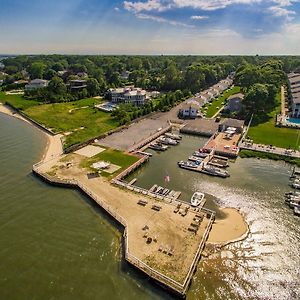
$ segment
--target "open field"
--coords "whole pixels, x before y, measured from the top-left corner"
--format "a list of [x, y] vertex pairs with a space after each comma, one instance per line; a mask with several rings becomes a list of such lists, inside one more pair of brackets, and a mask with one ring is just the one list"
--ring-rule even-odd
[[295, 129], [287, 128], [280, 128], [275, 126], [275, 122], [276, 114], [280, 113], [281, 108], [281, 104], [280, 93], [278, 93], [276, 97], [276, 102], [277, 104], [274, 110], [268, 114], [269, 119], [265, 122], [254, 126], [251, 126], [248, 132], [249, 138], [253, 140], [254, 143], [261, 144], [271, 145], [283, 148], [299, 149], [299, 142], [296, 146], [297, 138], [299, 130]]
[[236, 86], [235, 86], [231, 89], [229, 89], [224, 92], [223, 93], [223, 94], [216, 99], [214, 99], [211, 103], [211, 105], [207, 104], [206, 105], [202, 107], [201, 111], [204, 113], [205, 112], [204, 108], [206, 107], [208, 108], [205, 115], [208, 118], [210, 118], [214, 116], [223, 105], [222, 106], [222, 102], [226, 102], [224, 101], [230, 96], [239, 92], [240, 92], [240, 87]]
[[106, 149], [106, 150], [90, 158], [83, 159], [80, 165], [80, 166], [89, 170], [92, 170], [91, 165], [94, 163], [101, 161], [110, 162], [110, 163], [121, 167], [118, 171], [112, 174], [108, 173], [104, 171], [101, 171], [101, 175], [105, 177], [114, 177], [134, 163], [140, 159], [137, 156], [125, 154], [124, 152], [118, 150], [110, 149]]
[[42, 104], [36, 100], [28, 100], [19, 95], [6, 95], [2, 91], [0, 94], [0, 101], [9, 103], [15, 108], [20, 110], [28, 116], [39, 123], [57, 133], [60, 132], [67, 133], [65, 138], [64, 147], [66, 148], [73, 145], [87, 140], [100, 135], [119, 126], [118, 121], [113, 119], [110, 113], [105, 113], [94, 108], [94, 104], [98, 103], [102, 100], [91, 98], [84, 99], [72, 102], [48, 104]]
[[38, 100], [29, 100], [25, 98], [21, 95], [6, 95], [5, 92], [0, 91], [0, 102], [4, 103], [3, 104], [7, 103], [14, 107], [16, 109], [24, 111], [25, 110], [28, 108], [41, 104]]

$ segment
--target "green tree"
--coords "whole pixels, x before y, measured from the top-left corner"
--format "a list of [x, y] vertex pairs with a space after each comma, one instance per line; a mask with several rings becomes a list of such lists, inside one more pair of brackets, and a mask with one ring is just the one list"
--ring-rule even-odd
[[89, 96], [93, 97], [94, 96], [98, 95], [99, 93], [100, 88], [97, 79], [93, 78], [89, 78], [87, 81], [87, 89]]
[[46, 65], [44, 63], [40, 62], [33, 62], [29, 68], [28, 73], [30, 74], [30, 78], [33, 79], [39, 78], [43, 78], [44, 73], [46, 68]]

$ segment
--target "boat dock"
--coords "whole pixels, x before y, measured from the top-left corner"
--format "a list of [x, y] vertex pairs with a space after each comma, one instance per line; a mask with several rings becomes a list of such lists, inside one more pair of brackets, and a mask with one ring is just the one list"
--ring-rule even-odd
[[137, 178], [132, 179], [129, 183], [127, 184], [132, 185], [137, 181]]
[[153, 193], [159, 195], [165, 196], [174, 200], [178, 199], [180, 197], [181, 193], [180, 191], [169, 190], [169, 189], [159, 186], [155, 184], [149, 190], [150, 193]]
[[[218, 170], [218, 172], [213, 172], [209, 170], [208, 171], [207, 165], [211, 165], [216, 166], [222, 168], [224, 168], [228, 166], [228, 162], [227, 158], [222, 157], [218, 156], [214, 156], [214, 150], [210, 150], [212, 151], [203, 159], [199, 158], [199, 163], [195, 162], [192, 164], [187, 164], [183, 162], [178, 162], [179, 167], [192, 171], [206, 174], [208, 175], [222, 177], [222, 178], [229, 177], [228, 171], [224, 171]], [[191, 160], [191, 156], [189, 159]], [[194, 160], [194, 155], [193, 158]]]

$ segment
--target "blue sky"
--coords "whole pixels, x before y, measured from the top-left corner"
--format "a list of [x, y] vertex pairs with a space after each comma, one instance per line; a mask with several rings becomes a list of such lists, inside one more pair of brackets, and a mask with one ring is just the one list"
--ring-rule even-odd
[[0, 0], [0, 53], [51, 53], [130, 54], [300, 54], [300, 0], [158, 0], [53, 0], [49, 1], [37, 0]]

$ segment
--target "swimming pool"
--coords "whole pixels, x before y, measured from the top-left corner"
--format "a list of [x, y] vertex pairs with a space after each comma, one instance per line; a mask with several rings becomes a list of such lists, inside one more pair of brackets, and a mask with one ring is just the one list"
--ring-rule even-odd
[[289, 118], [288, 117], [287, 122], [291, 123], [298, 124], [300, 125], [300, 118]]

